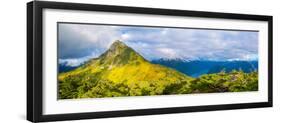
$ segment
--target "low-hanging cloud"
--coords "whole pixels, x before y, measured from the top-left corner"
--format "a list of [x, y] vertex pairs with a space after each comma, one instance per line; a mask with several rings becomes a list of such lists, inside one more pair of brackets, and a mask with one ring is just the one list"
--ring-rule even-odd
[[75, 24], [59, 24], [59, 59], [68, 59], [91, 58], [97, 57], [101, 54], [116, 40], [121, 40], [129, 46], [133, 48], [147, 59], [150, 60], [163, 58], [172, 59], [178, 58], [192, 60], [200, 59], [209, 60], [256, 60], [258, 57], [258, 32], [248, 31], [238, 31], [216, 30], [190, 29], [172, 28], [159, 28], [143, 27], [121, 26], [97, 25]]

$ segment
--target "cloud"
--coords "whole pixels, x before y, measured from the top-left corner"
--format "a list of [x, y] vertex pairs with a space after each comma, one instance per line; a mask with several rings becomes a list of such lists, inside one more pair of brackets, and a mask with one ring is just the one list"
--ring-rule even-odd
[[91, 55], [93, 56], [97, 56], [101, 54], [103, 52], [109, 47], [111, 43], [120, 38], [121, 33], [116, 30], [116, 28], [109, 26], [110, 27], [102, 26], [91, 25], [71, 24], [59, 24], [59, 56], [64, 59], [67, 58], [79, 58]]
[[[157, 28], [160, 30], [154, 32], [148, 31], [149, 32], [136, 33], [136, 31], [128, 32], [130, 38], [126, 42], [135, 49], [143, 54], [146, 58], [151, 59], [158, 59], [159, 57], [174, 58], [197, 59], [219, 60], [236, 59], [247, 60], [245, 56], [254, 55], [258, 54], [258, 41], [257, 37], [259, 32], [234, 31], [216, 30], [207, 30], [189, 29], [185, 29]], [[172, 49], [168, 54], [167, 49]], [[141, 45], [137, 43], [141, 41]], [[166, 49], [165, 51], [158, 49]], [[151, 51], [149, 54], [146, 52]]]
[[163, 58], [173, 59], [174, 58], [180, 58], [192, 60], [200, 59], [211, 60], [256, 60], [258, 57], [258, 32], [240, 31], [213, 30], [193, 29], [169, 28], [134, 27], [130, 26], [119, 26], [97, 25], [66, 24], [65, 24], [59, 24], [59, 59], [75, 59], [92, 58], [97, 57], [101, 54], [116, 40], [121, 40], [129, 46], [133, 48], [148, 60]]
[[64, 65], [73, 67], [78, 66], [84, 63], [91, 58], [87, 57], [84, 57], [82, 58], [78, 58], [74, 59], [76, 58], [72, 59], [59, 59], [59, 64], [64, 64]]
[[162, 54], [162, 57], [171, 58], [177, 58], [178, 56], [177, 57], [178, 53], [173, 49], [167, 48], [156, 48], [156, 52], [157, 50], [161, 56]]

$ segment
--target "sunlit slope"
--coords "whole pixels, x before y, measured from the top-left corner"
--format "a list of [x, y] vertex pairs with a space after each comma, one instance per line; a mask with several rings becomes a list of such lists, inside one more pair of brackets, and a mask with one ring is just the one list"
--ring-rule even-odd
[[159, 65], [153, 64], [146, 60], [139, 54], [129, 47], [119, 41], [115, 41], [111, 46], [106, 52], [99, 57], [91, 60], [84, 65], [73, 70], [59, 75], [59, 98], [82, 98], [103, 97], [122, 96], [145, 95], [169, 94], [173, 94], [173, 91], [167, 90], [169, 85], [188, 85], [188, 83], [192, 78], [173, 69], [169, 68]]

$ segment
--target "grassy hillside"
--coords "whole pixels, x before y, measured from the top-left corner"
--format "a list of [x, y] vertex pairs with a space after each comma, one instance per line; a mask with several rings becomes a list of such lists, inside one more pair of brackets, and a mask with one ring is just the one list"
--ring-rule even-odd
[[173, 93], [186, 93], [184, 94], [191, 93], [206, 93], [225, 92], [235, 92], [254, 91], [258, 91], [258, 72], [255, 71], [250, 73], [246, 73], [240, 70], [240, 71], [233, 70], [233, 71], [227, 73], [224, 71], [218, 72], [220, 73], [210, 74], [205, 74], [191, 81], [190, 80], [189, 86], [186, 86], [174, 91], [176, 91]]

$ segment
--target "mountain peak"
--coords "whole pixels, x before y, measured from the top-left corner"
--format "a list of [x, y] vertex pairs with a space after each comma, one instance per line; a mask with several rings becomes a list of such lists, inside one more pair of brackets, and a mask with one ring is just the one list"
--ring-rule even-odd
[[126, 44], [119, 40], [116, 40], [116, 41], [111, 44], [113, 45], [126, 45]]
[[119, 40], [116, 40], [116, 41], [112, 43], [109, 49], [110, 50], [115, 50], [119, 48], [127, 48], [128, 46], [124, 43]]
[[124, 51], [136, 52], [134, 50], [121, 41], [120, 40], [116, 40], [116, 41], [112, 43], [110, 47], [107, 51], [106, 54], [112, 56], [120, 55], [124, 53]]
[[111, 65], [123, 65], [129, 63], [133, 63], [139, 61], [146, 61], [143, 57], [130, 47], [126, 45], [126, 44], [119, 40], [116, 40], [115, 42], [111, 44], [110, 48], [103, 54], [99, 57], [103, 62], [102, 63], [110, 64]]

